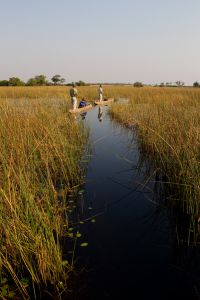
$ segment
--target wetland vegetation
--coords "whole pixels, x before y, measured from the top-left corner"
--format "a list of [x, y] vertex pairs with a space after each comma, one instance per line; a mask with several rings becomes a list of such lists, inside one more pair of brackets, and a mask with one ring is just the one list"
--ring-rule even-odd
[[0, 98], [0, 182], [1, 203], [0, 208], [1, 228], [0, 232], [1, 238], [0, 264], [1, 268], [0, 279], [2, 299], [17, 298], [18, 294], [27, 299], [31, 289], [33, 293], [35, 287], [51, 284], [55, 287], [55, 293], [60, 293], [66, 283], [69, 271], [73, 268], [70, 261], [63, 261], [62, 245], [58, 242], [61, 237], [69, 238], [68, 225], [70, 212], [68, 198], [83, 182], [82, 173], [80, 166], [80, 155], [87, 146], [87, 131], [66, 112], [66, 102], [61, 99], [56, 100], [48, 96], [43, 98], [35, 96], [19, 95], [11, 88], [8, 100], [3, 90], [4, 99]]
[[[51, 87], [0, 87], [0, 186], [1, 202], [0, 206], [1, 230], [0, 271], [1, 299], [14, 298], [20, 293], [26, 300], [31, 290], [32, 294], [38, 286], [46, 286], [50, 284], [54, 287], [55, 293], [60, 294], [68, 285], [69, 274], [73, 267], [73, 263], [63, 259], [63, 250], [60, 242], [61, 236], [70, 239], [69, 222], [70, 211], [69, 198], [84, 183], [83, 172], [80, 166], [80, 159], [82, 151], [87, 151], [87, 143], [88, 131], [72, 116], [68, 113], [69, 103], [69, 87], [59, 86]], [[123, 98], [129, 99], [126, 103], [115, 102], [110, 108], [109, 112], [112, 118], [136, 131], [142, 155], [149, 160], [151, 166], [158, 174], [157, 182], [164, 182], [168, 205], [179, 210], [190, 219], [187, 240], [187, 244], [195, 235], [194, 243], [198, 244], [198, 224], [200, 217], [200, 167], [199, 163], [200, 151], [200, 90], [191, 88], [174, 88], [119, 86], [104, 86], [104, 97]], [[96, 98], [97, 86], [84, 86], [78, 88], [80, 98], [84, 98], [90, 101]]]
[[190, 88], [145, 88], [141, 89], [135, 89], [130, 97], [129, 102], [125, 104], [114, 104], [110, 110], [111, 116], [129, 127], [137, 127], [138, 138], [140, 144], [141, 154], [149, 158], [152, 166], [159, 174], [158, 181], [165, 185], [165, 191], [168, 196], [168, 204], [173, 207], [178, 208], [189, 219], [188, 242], [193, 235], [196, 243], [198, 236], [198, 224], [200, 220], [200, 129], [200, 91]]

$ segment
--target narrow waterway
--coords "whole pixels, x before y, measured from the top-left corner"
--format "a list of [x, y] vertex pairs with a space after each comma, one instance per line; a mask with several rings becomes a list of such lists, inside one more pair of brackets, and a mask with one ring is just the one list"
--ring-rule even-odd
[[[168, 209], [155, 203], [155, 184], [153, 174], [151, 180], [147, 180], [148, 176], [145, 166], [140, 166], [140, 154], [138, 150], [137, 138], [132, 130], [123, 127], [109, 118], [108, 107], [96, 107], [87, 113], [83, 121], [90, 129], [90, 140], [92, 152], [87, 171], [85, 189], [84, 193], [80, 195], [78, 213], [78, 220], [86, 220], [80, 227], [81, 237], [77, 242], [76, 264], [85, 265], [85, 272], [73, 299], [156, 299], [195, 299], [195, 282], [197, 274], [192, 271], [194, 263], [193, 256], [177, 248], [175, 228], [176, 227]], [[82, 242], [88, 242], [88, 247], [78, 247]], [[197, 264], [195, 268], [196, 273]]]

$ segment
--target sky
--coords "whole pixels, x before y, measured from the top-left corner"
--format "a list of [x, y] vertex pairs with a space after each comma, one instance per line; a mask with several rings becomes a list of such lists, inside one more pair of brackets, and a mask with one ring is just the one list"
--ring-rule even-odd
[[7, 79], [14, 76], [26, 80], [40, 74], [45, 74], [49, 80], [54, 74], [59, 74], [69, 82], [82, 80], [86, 82], [132, 83], [136, 81], [140, 81], [146, 84], [152, 84], [164, 82], [173, 82], [180, 80], [190, 85], [195, 81], [200, 81], [200, 0], [194, 0], [80, 0], [12, 0], [8, 1], [0, 0], [0, 80]]

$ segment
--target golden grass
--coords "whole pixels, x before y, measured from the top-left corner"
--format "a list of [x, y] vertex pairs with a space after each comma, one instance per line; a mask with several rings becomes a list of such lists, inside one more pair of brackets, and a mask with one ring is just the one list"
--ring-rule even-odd
[[160, 168], [162, 172], [166, 177], [170, 188], [175, 197], [171, 197], [182, 209], [184, 213], [195, 216], [199, 219], [200, 213], [200, 143], [200, 89], [184, 88], [145, 88], [143, 89], [134, 89], [130, 95], [130, 101], [126, 104], [117, 104], [111, 107], [111, 112], [112, 116], [128, 126], [138, 125], [139, 140], [142, 146], [142, 151], [149, 154], [156, 168]]
[[[70, 262], [63, 263], [62, 250], [59, 242], [60, 236], [67, 236], [67, 230], [69, 215], [67, 197], [73, 191], [73, 187], [82, 184], [82, 171], [79, 166], [80, 154], [86, 143], [86, 133], [78, 122], [68, 113], [66, 100], [44, 99], [0, 99], [0, 194], [1, 198], [0, 209], [1, 228], [0, 233], [0, 264], [3, 271], [0, 275], [1, 279], [7, 275], [11, 276], [23, 296], [27, 299], [28, 295], [27, 290], [21, 280], [25, 276], [32, 280], [32, 284], [44, 284], [51, 283], [57, 286], [60, 281], [66, 281], [71, 267]], [[62, 201], [58, 198], [61, 191]], [[62, 186], [62, 191], [57, 188]]]
[[[27, 289], [21, 280], [25, 271], [35, 284], [46, 284], [51, 281], [57, 288], [59, 282], [67, 279], [68, 273], [71, 267], [69, 262], [62, 263], [62, 249], [58, 241], [60, 236], [68, 236], [67, 229], [69, 213], [68, 212], [68, 203], [59, 201], [59, 192], [56, 187], [59, 182], [64, 200], [74, 187], [82, 183], [79, 162], [80, 153], [85, 145], [86, 134], [78, 123], [67, 111], [69, 107], [69, 87], [0, 87], [0, 192], [1, 198], [0, 209], [1, 227], [0, 231], [1, 241], [0, 264], [4, 271], [0, 277], [10, 274], [24, 297], [27, 298]], [[142, 153], [147, 153], [154, 164], [155, 168], [159, 168], [166, 177], [172, 193], [171, 199], [179, 205], [185, 213], [199, 217], [200, 213], [199, 197], [200, 181], [200, 166], [199, 162], [200, 150], [200, 90], [189, 88], [135, 88], [131, 86], [104, 86], [104, 97], [121, 98], [130, 98], [127, 104], [115, 103], [110, 109], [112, 117], [129, 126], [138, 124], [138, 134]], [[84, 98], [90, 101], [97, 97], [97, 86], [78, 87], [79, 99]]]

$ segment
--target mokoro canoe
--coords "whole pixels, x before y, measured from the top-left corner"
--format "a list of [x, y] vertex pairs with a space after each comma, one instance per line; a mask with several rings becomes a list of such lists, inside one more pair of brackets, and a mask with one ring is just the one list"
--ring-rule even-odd
[[105, 99], [101, 101], [97, 100], [96, 100], [93, 102], [97, 105], [106, 105], [106, 104], [114, 102], [114, 98], [107, 98], [109, 99]]
[[74, 109], [76, 110], [70, 109], [69, 108], [69, 112], [74, 113], [80, 113], [84, 111], [86, 111], [92, 108], [92, 105], [90, 104], [88, 105], [80, 108]]

